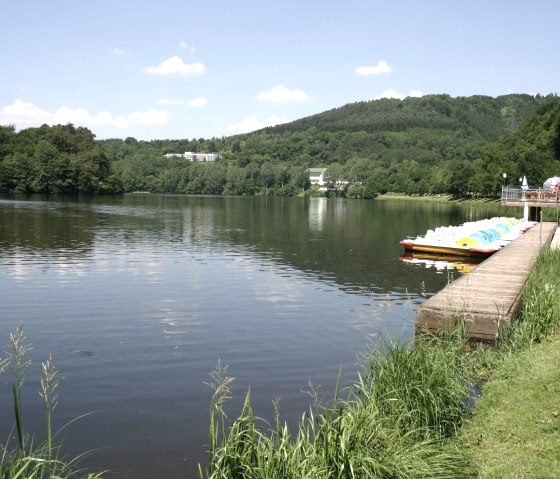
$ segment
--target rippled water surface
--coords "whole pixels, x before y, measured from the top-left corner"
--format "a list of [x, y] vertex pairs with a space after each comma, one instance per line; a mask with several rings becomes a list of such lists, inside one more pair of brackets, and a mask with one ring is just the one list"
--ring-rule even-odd
[[[40, 438], [44, 427], [38, 388], [40, 362], [52, 351], [55, 363], [65, 377], [55, 415], [55, 428], [85, 413], [91, 413], [68, 426], [63, 434], [69, 453], [99, 449], [90, 461], [113, 471], [111, 477], [148, 478], [194, 478], [198, 462], [205, 464], [210, 390], [205, 384], [218, 360], [229, 365], [228, 374], [236, 378], [230, 410], [234, 417], [249, 386], [258, 416], [271, 418], [273, 398], [279, 397], [283, 417], [294, 421], [309, 404], [309, 380], [325, 397], [331, 396], [340, 367], [345, 382], [352, 378], [358, 353], [375, 342], [380, 333], [388, 333], [405, 340], [413, 336], [416, 306], [460, 273], [403, 262], [399, 239], [439, 226], [492, 216], [499, 211], [463, 208], [451, 205], [408, 202], [351, 201], [328, 199], [239, 198], [132, 195], [122, 197], [79, 199], [20, 197], [0, 199], [0, 340], [8, 347], [9, 334], [21, 322], [32, 346], [23, 407], [26, 430]], [[4, 373], [0, 395], [3, 411], [10, 411], [10, 374]], [[2, 434], [6, 437], [11, 423], [8, 413], [1, 415]]]

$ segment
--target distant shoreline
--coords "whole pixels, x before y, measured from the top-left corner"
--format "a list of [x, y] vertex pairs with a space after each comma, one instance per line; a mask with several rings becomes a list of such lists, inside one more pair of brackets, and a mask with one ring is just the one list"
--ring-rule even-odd
[[412, 201], [438, 202], [464, 204], [484, 204], [499, 205], [500, 201], [497, 199], [482, 198], [478, 199], [459, 198], [455, 199], [452, 195], [443, 194], [439, 195], [408, 195], [397, 193], [388, 193], [377, 196], [376, 200], [385, 201], [399, 200]]

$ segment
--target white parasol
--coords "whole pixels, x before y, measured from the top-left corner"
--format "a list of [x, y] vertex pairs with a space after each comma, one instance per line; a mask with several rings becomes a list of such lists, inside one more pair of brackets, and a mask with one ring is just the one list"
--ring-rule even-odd
[[527, 190], [529, 188], [527, 178], [528, 177], [524, 176], [523, 177], [521, 188], [525, 190]]
[[555, 176], [550, 178], [549, 178], [544, 182], [543, 187], [546, 189], [553, 189], [559, 185], [560, 185], [560, 177]]

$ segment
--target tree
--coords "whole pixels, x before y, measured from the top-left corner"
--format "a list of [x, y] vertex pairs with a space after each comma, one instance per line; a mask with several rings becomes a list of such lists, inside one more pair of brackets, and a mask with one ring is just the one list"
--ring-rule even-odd
[[372, 176], [368, 179], [363, 187], [362, 194], [363, 199], [372, 199], [376, 198], [383, 188], [379, 177]]
[[262, 185], [265, 189], [268, 196], [268, 189], [274, 185], [275, 181], [275, 172], [272, 164], [266, 161], [260, 168], [260, 178]]
[[33, 190], [38, 193], [50, 193], [57, 192], [57, 180], [63, 173], [61, 170], [62, 163], [58, 160], [59, 154], [56, 148], [45, 140], [41, 140], [37, 145], [33, 156], [34, 176], [31, 186]]
[[309, 171], [307, 167], [299, 166], [292, 166], [289, 171], [290, 183], [297, 188], [303, 189], [307, 189], [311, 186], [310, 181], [309, 175]]

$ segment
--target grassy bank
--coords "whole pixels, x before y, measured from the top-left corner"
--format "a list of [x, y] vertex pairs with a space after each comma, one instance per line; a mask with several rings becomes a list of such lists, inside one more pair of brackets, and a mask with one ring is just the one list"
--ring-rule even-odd
[[[394, 193], [389, 193], [377, 196], [376, 201], [408, 201], [455, 204], [466, 206], [481, 206], [501, 207], [499, 199], [480, 198], [476, 199], [460, 198], [456, 198], [450, 195], [409, 195]], [[546, 207], [542, 209], [542, 221], [557, 222], [557, 208]], [[519, 217], [523, 217], [523, 207], [503, 207], [509, 209], [509, 211], [514, 211], [515, 216]]]
[[447, 341], [434, 348], [426, 342], [405, 345], [389, 344], [386, 352], [373, 350], [362, 357], [363, 369], [358, 381], [346, 391], [336, 391], [331, 404], [317, 405], [303, 415], [294, 429], [281, 422], [278, 414], [274, 424], [269, 425], [255, 416], [248, 393], [241, 415], [230, 424], [224, 412], [224, 400], [228, 398], [232, 379], [225, 376], [223, 368], [214, 374], [214, 395], [212, 403], [210, 435], [210, 464], [208, 470], [200, 473], [201, 477], [232, 479], [291, 478], [432, 478], [461, 477], [467, 466], [460, 451], [442, 448], [444, 439], [454, 435], [462, 420], [464, 406], [468, 399], [466, 384], [469, 373], [469, 361], [457, 351], [457, 342]]
[[463, 428], [457, 439], [460, 444], [465, 447], [465, 458], [472, 463], [481, 479], [496, 479], [517, 478], [532, 479], [559, 478], [560, 471], [560, 338], [556, 337], [517, 354], [509, 356], [497, 370], [494, 379], [484, 387], [484, 395], [477, 405], [474, 416]]
[[[507, 437], [522, 444], [524, 440], [516, 431], [524, 425], [514, 416], [499, 425], [489, 422], [488, 417], [499, 417], [513, 409], [512, 391], [523, 386], [523, 377], [538, 377], [540, 363], [526, 361], [538, 348], [542, 348], [542, 361], [546, 361], [548, 338], [556, 334], [560, 325], [560, 313], [555, 305], [560, 304], [560, 252], [544, 250], [525, 291], [525, 306], [522, 319], [513, 325], [497, 347], [492, 349], [479, 345], [473, 348], [457, 335], [436, 339], [418, 338], [408, 344], [389, 343], [365, 354], [361, 359], [362, 366], [356, 382], [343, 391], [336, 391], [330, 404], [318, 404], [303, 414], [295, 429], [280, 421], [280, 412], [271, 426], [255, 416], [248, 393], [241, 415], [231, 422], [226, 416], [224, 406], [233, 379], [226, 376], [224, 367], [215, 371], [212, 383], [214, 390], [211, 412], [209, 468], [199, 473], [201, 478], [395, 478], [539, 477], [538, 471], [554, 471], [557, 464], [554, 452], [544, 448], [538, 455], [533, 448], [518, 448], [515, 457], [519, 463], [533, 464], [524, 457], [530, 455], [543, 461], [533, 476], [528, 476], [512, 462], [504, 461], [498, 451], [494, 457], [485, 453], [488, 448], [498, 449]], [[553, 433], [558, 431], [557, 406], [545, 409], [543, 402], [529, 406], [541, 414], [529, 416], [532, 420], [543, 424]], [[481, 377], [490, 378], [485, 388], [484, 400], [471, 410], [469, 393]], [[551, 373], [539, 378], [534, 387], [540, 389], [558, 379]], [[511, 475], [485, 475], [487, 470], [496, 470], [500, 463]], [[517, 382], [509, 388], [500, 388], [499, 381], [512, 376]], [[526, 365], [525, 376], [513, 369], [515, 364]], [[541, 393], [539, 401], [547, 401], [549, 396]]]
[[455, 441], [465, 453], [465, 459], [473, 465], [480, 479], [495, 479], [518, 478], [533, 479], [558, 478], [560, 473], [560, 371], [560, 332], [560, 251], [545, 249], [539, 257], [535, 270], [531, 276], [524, 294], [523, 320], [516, 323], [505, 337], [495, 358], [495, 366], [491, 372], [491, 380], [484, 387], [484, 395], [477, 405], [472, 416], [462, 429]]
[[386, 201], [397, 200], [404, 201], [440, 202], [470, 205], [493, 205], [500, 206], [500, 199], [480, 198], [476, 199], [464, 198], [456, 198], [451, 195], [444, 194], [438, 195], [409, 195], [394, 193], [386, 193], [388, 194], [379, 195], [375, 200]]

